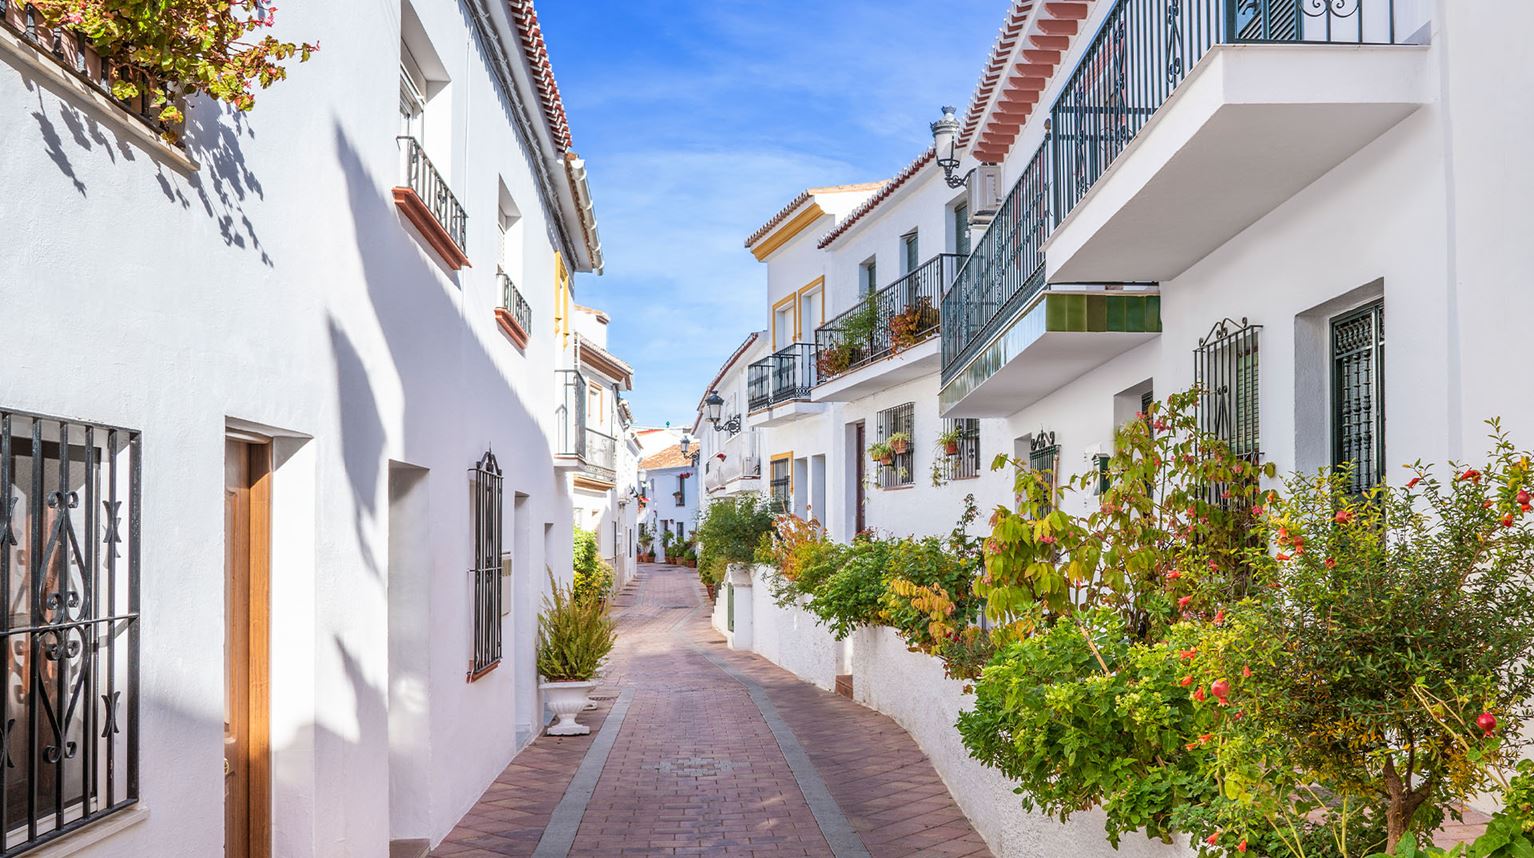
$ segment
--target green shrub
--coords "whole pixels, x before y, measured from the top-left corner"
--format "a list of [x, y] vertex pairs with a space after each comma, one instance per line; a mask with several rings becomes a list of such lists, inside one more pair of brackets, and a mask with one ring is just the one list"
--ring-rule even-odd
[[573, 586], [574, 598], [581, 600], [606, 600], [610, 595], [614, 581], [612, 567], [600, 557], [600, 551], [596, 534], [578, 527], [574, 529], [573, 556], [574, 581]]
[[716, 584], [722, 581], [730, 563], [752, 563], [757, 547], [764, 537], [772, 532], [775, 513], [774, 501], [759, 495], [741, 495], [711, 501], [706, 508], [695, 535], [698, 547], [697, 556], [699, 575], [705, 580]]
[[[895, 543], [888, 540], [860, 538], [836, 553], [834, 569], [815, 569], [814, 584], [807, 606], [832, 632], [839, 641], [858, 627], [878, 623], [882, 617], [882, 602], [885, 590], [885, 577]], [[799, 582], [802, 587], [807, 579], [802, 575]]]
[[615, 628], [604, 600], [576, 598], [573, 587], [562, 586], [550, 575], [550, 595], [545, 599], [544, 610], [538, 619], [537, 670], [548, 681], [589, 681], [596, 673], [602, 661], [610, 652], [615, 642]]

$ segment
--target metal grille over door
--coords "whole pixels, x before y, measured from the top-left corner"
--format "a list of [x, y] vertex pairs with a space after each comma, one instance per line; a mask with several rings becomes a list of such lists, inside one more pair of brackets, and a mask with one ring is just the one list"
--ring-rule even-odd
[[1383, 359], [1384, 355], [1383, 302], [1375, 303], [1334, 319], [1331, 325], [1333, 462], [1338, 468], [1352, 464], [1348, 487], [1355, 492], [1364, 492], [1380, 481], [1384, 465]]
[[1261, 461], [1259, 398], [1259, 337], [1262, 326], [1251, 324], [1244, 318], [1239, 323], [1227, 318], [1213, 327], [1195, 350], [1195, 380], [1200, 393], [1200, 427], [1203, 432], [1225, 442], [1235, 455], [1255, 464]]
[[501, 589], [499, 584], [500, 558], [502, 551], [502, 473], [492, 452], [487, 451], [475, 467], [470, 469], [474, 547], [473, 567], [470, 571], [473, 595], [473, 639], [468, 681], [473, 681], [497, 666], [501, 657]]
[[0, 654], [4, 665], [6, 691], [0, 695], [0, 829], [9, 855], [47, 842], [138, 801], [139, 623], [141, 440], [137, 431], [0, 410]]

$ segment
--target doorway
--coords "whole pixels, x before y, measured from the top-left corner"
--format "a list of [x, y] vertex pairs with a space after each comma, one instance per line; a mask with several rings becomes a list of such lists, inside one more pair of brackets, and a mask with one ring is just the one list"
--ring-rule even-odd
[[225, 602], [226, 624], [225, 651], [225, 858], [271, 858], [271, 774], [269, 733], [270, 521], [271, 448], [269, 442], [228, 438], [226, 442], [225, 483]]

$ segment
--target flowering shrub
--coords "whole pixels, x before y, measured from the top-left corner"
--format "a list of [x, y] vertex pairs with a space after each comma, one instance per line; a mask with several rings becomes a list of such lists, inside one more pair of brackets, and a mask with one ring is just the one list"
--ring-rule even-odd
[[[176, 99], [197, 93], [228, 103], [245, 112], [254, 105], [253, 87], [265, 88], [287, 76], [283, 63], [296, 56], [303, 63], [319, 48], [318, 43], [284, 42], [269, 34], [247, 39], [274, 25], [277, 8], [256, 0], [79, 0], [31, 0], [48, 27], [65, 27], [82, 33], [112, 72], [112, 95], [125, 100], [143, 96], [158, 109], [161, 122], [179, 123], [183, 118]], [[147, 72], [147, 78], [131, 73], [136, 70]]]

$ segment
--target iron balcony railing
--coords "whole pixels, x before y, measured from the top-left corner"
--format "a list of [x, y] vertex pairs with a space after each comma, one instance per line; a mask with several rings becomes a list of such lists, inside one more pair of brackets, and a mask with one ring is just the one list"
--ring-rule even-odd
[[415, 192], [440, 226], [444, 229], [460, 250], [466, 250], [466, 213], [444, 179], [426, 155], [420, 143], [410, 136], [402, 135], [397, 138], [401, 148], [401, 163], [404, 185]]
[[502, 272], [499, 276], [502, 289], [502, 308], [506, 309], [524, 332], [530, 334], [531, 330], [531, 309], [509, 276]]
[[584, 377], [576, 370], [556, 370], [560, 392], [556, 407], [556, 456], [578, 459], [584, 471], [610, 479], [616, 475], [616, 437], [588, 424], [588, 416], [586, 406], [588, 385]]
[[815, 333], [817, 378], [821, 382], [879, 360], [918, 344], [936, 334], [940, 326], [940, 305], [944, 287], [951, 282], [962, 257], [955, 254], [939, 254], [887, 286], [862, 298], [855, 306], [819, 327]]
[[995, 217], [960, 268], [942, 300], [942, 382], [946, 384], [954, 373], [966, 363], [1017, 309], [1037, 293], [1044, 281], [1044, 255], [1042, 246], [1052, 227], [1048, 174], [1049, 142], [1047, 136], [998, 210]]
[[815, 347], [814, 343], [794, 343], [748, 366], [748, 408], [753, 411], [778, 403], [798, 399], [807, 399], [816, 382]]
[[1312, 43], [1395, 44], [1398, 38], [1397, 0], [1121, 0], [1106, 19], [1052, 106], [1050, 117], [1055, 174], [1056, 218], [1064, 219], [1204, 55], [1215, 45], [1242, 43]]

